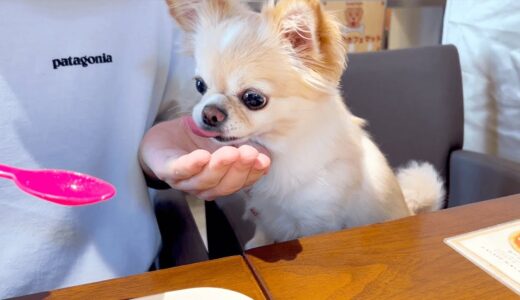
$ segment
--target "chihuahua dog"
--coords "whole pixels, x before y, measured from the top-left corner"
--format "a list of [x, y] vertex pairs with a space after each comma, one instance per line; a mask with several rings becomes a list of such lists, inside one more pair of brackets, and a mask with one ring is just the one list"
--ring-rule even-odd
[[432, 165], [413, 163], [398, 172], [397, 178], [383, 155], [363, 128], [364, 121], [352, 115], [342, 100], [339, 89], [339, 80], [346, 66], [346, 53], [339, 25], [324, 9], [319, 0], [284, 0], [266, 3], [260, 14], [233, 0], [168, 0], [170, 12], [187, 36], [185, 45], [195, 58], [196, 66], [194, 88], [203, 96], [192, 108], [192, 121], [201, 132], [223, 145], [238, 145], [248, 142], [259, 143], [269, 150], [273, 158], [270, 172], [247, 191], [245, 218], [253, 220], [256, 225], [255, 235], [245, 246], [251, 248], [275, 242], [280, 242], [318, 233], [400, 218], [420, 212], [440, 209], [444, 196], [443, 184]]

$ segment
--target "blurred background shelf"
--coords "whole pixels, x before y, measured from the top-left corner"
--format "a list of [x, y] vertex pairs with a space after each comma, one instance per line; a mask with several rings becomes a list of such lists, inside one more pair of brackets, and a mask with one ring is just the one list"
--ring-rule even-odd
[[434, 6], [445, 6], [446, 2], [446, 0], [387, 0], [387, 3], [388, 7], [396, 8], [399, 7], [415, 7]]
[[[384, 26], [382, 33], [381, 49], [397, 49], [436, 45], [441, 44], [444, 13], [447, 0], [354, 0], [329, 0], [321, 2], [333, 4], [332, 6], [337, 7], [339, 3], [343, 3], [347, 4], [360, 3], [381, 2], [385, 3], [387, 8], [386, 13], [382, 17]], [[246, 2], [254, 9], [259, 11], [265, 1], [263, 0], [251, 0], [242, 2]], [[374, 46], [372, 50], [378, 50]]]

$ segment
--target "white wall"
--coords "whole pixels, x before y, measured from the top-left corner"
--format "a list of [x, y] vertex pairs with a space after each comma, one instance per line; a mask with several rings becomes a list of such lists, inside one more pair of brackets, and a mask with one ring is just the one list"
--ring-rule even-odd
[[434, 45], [438, 45], [441, 40], [441, 33], [444, 7], [440, 6], [429, 6], [427, 7], [405, 7], [392, 9], [392, 13], [388, 44], [388, 49], [396, 49]]

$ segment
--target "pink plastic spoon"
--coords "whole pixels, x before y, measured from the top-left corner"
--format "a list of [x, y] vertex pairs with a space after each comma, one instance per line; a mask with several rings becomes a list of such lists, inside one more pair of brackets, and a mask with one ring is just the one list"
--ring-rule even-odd
[[0, 164], [0, 177], [13, 180], [21, 190], [45, 200], [67, 206], [77, 206], [97, 203], [109, 199], [115, 195], [116, 191], [112, 185], [100, 179], [87, 175], [75, 172], [63, 170], [30, 170], [20, 169]]

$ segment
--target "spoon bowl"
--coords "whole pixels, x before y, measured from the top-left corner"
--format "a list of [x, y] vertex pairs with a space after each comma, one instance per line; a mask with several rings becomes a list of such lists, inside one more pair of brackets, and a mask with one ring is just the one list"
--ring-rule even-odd
[[42, 199], [55, 203], [68, 206], [76, 206], [92, 204], [107, 200], [114, 196], [116, 192], [115, 188], [109, 183], [95, 177], [81, 173], [64, 170], [29, 170], [16, 168], [0, 164], [0, 177], [13, 180], [21, 190]]

